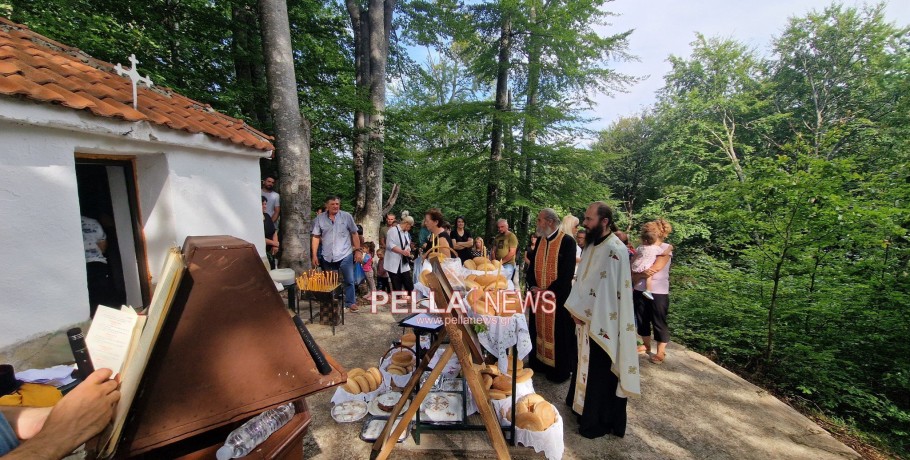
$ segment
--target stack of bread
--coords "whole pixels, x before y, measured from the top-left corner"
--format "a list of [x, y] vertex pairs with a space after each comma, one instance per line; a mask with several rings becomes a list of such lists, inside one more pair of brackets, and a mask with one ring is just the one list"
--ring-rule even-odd
[[[489, 365], [483, 365], [480, 369], [479, 369], [488, 398], [492, 400], [502, 400], [512, 395], [512, 379], [511, 375], [501, 373], [495, 364]], [[530, 380], [533, 375], [533, 370], [520, 368], [516, 376], [516, 384], [524, 383]]]
[[415, 369], [416, 363], [416, 355], [409, 351], [400, 351], [392, 354], [390, 363], [386, 368], [387, 372], [394, 375], [406, 375], [411, 373]]
[[[557, 414], [555, 408], [541, 396], [537, 394], [529, 394], [519, 399], [516, 403], [515, 412], [516, 412], [515, 425], [519, 428], [532, 431], [544, 431], [551, 426], [557, 421]], [[505, 408], [504, 418], [511, 421], [511, 408]]]
[[360, 368], [351, 369], [348, 373], [348, 378], [347, 383], [343, 386], [344, 390], [351, 394], [356, 394], [367, 393], [375, 391], [382, 385], [383, 379], [382, 375], [376, 367], [372, 367], [367, 370]]
[[464, 267], [471, 270], [484, 271], [496, 271], [500, 269], [501, 265], [501, 261], [497, 260], [490, 261], [490, 260], [483, 257], [478, 256], [478, 257], [464, 261]]
[[404, 347], [413, 349], [416, 344], [417, 339], [415, 334], [413, 332], [409, 332], [402, 335], [400, 341], [401, 345]]

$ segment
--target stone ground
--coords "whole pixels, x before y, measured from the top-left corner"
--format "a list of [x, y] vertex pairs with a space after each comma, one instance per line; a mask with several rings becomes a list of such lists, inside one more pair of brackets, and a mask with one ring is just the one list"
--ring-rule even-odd
[[[627, 434], [624, 438], [610, 437], [590, 440], [577, 435], [577, 424], [568, 407], [563, 403], [569, 383], [555, 385], [543, 378], [533, 377], [535, 390], [556, 406], [565, 421], [565, 459], [606, 459], [610, 458], [653, 459], [662, 458], [685, 459], [828, 459], [859, 458], [858, 454], [834, 438], [818, 425], [765, 391], [680, 345], [671, 342], [666, 363], [657, 367], [642, 357], [642, 397], [629, 401]], [[346, 315], [346, 325], [338, 327], [333, 337], [330, 326], [311, 325], [310, 330], [322, 348], [346, 368], [375, 366], [386, 348], [402, 334], [396, 323], [399, 319], [385, 310], [373, 315], [361, 307], [361, 312]], [[305, 441], [305, 459], [369, 459], [371, 445], [359, 439], [361, 423], [341, 424], [334, 422], [329, 413], [333, 389], [307, 398], [314, 418]], [[421, 445], [416, 445], [411, 437], [393, 450], [392, 458], [475, 459], [494, 458], [485, 432], [451, 433], [436, 432], [421, 435]], [[514, 447], [510, 451], [514, 459], [545, 458], [530, 448]], [[301, 316], [308, 317], [308, 312], [302, 311]]]

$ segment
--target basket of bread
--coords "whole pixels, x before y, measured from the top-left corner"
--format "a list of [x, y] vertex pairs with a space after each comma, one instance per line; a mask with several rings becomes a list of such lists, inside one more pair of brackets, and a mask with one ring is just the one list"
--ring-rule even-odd
[[406, 386], [408, 381], [416, 366], [416, 355], [414, 349], [401, 345], [391, 347], [380, 360], [379, 370], [389, 383], [389, 387], [395, 391], [400, 391]]
[[347, 382], [343, 385], [338, 387], [330, 402], [337, 404], [352, 400], [358, 400], [366, 402], [370, 401], [377, 395], [388, 389], [388, 380], [377, 367], [372, 367], [366, 370], [359, 368], [354, 368], [348, 371], [348, 375]]
[[[524, 396], [517, 401], [515, 408], [516, 444], [534, 448], [536, 452], [544, 452], [546, 457], [551, 460], [562, 458], [564, 452], [563, 421], [555, 406], [536, 393], [532, 393]], [[500, 413], [504, 425], [510, 424], [512, 420], [512, 408], [506, 407]]]
[[501, 266], [501, 261], [497, 260], [490, 260], [486, 258], [478, 256], [464, 261], [463, 265], [466, 269], [470, 270], [486, 272], [494, 272], [500, 270]]

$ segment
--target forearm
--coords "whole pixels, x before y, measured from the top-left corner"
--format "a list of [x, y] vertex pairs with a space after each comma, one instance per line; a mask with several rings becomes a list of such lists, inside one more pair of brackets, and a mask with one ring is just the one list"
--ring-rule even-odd
[[71, 439], [65, 439], [51, 434], [46, 435], [39, 435], [30, 440], [25, 442], [15, 449], [3, 456], [4, 460], [58, 459], [66, 457], [81, 444], [76, 444], [72, 447], [69, 446], [76, 442]]
[[274, 210], [272, 217], [271, 215], [273, 222], [277, 223], [279, 219], [280, 213], [280, 207], [276, 206], [274, 209]]
[[311, 243], [311, 254], [314, 259], [317, 257], [319, 244], [320, 242], [320, 237], [318, 236], [313, 236]]

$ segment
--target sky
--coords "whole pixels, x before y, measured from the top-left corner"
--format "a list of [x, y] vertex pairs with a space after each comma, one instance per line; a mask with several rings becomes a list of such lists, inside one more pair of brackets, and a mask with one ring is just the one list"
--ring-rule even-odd
[[[709, 37], [733, 38], [753, 48], [762, 55], [769, 57], [771, 40], [782, 33], [790, 17], [800, 17], [813, 10], [821, 11], [833, 2], [828, 0], [615, 0], [607, 5], [607, 10], [619, 14], [604, 32], [608, 34], [634, 29], [630, 37], [629, 52], [639, 58], [638, 62], [611, 63], [612, 67], [622, 73], [647, 79], [629, 88], [626, 93], [596, 96], [596, 107], [591, 115], [600, 118], [590, 124], [589, 128], [596, 130], [605, 128], [621, 117], [635, 115], [656, 101], [656, 92], [663, 84], [663, 76], [670, 71], [668, 55], [687, 57], [697, 32]], [[885, 10], [887, 20], [900, 26], [910, 25], [910, 0], [889, 0]], [[863, 1], [843, 0], [842, 5], [862, 7]]]

